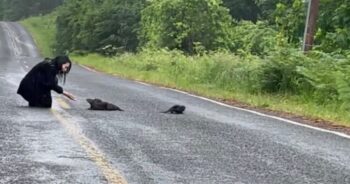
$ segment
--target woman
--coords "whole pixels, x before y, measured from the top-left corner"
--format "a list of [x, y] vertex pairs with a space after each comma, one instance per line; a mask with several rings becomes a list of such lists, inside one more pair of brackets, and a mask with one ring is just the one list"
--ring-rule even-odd
[[34, 66], [22, 80], [18, 89], [17, 93], [21, 95], [23, 98], [29, 102], [29, 106], [34, 107], [40, 107], [51, 108], [52, 104], [51, 90], [53, 90], [60, 94], [62, 94], [72, 100], [75, 100], [74, 96], [67, 92], [63, 90], [63, 88], [58, 85], [58, 78], [63, 79], [63, 83], [65, 83], [66, 77], [70, 70], [72, 65], [70, 59], [66, 56], [58, 56], [52, 60], [46, 59]]

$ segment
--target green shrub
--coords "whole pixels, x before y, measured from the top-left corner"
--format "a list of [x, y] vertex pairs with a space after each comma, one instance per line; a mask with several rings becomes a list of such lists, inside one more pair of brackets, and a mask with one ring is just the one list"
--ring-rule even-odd
[[177, 49], [192, 54], [196, 52], [196, 46], [200, 45], [207, 50], [216, 50], [221, 48], [228, 49], [232, 47], [232, 43], [230, 37], [230, 32], [232, 20], [228, 9], [222, 6], [222, 0], [154, 0], [141, 12], [141, 29], [140, 34], [141, 46], [145, 46], [153, 48], [162, 48]]
[[307, 58], [299, 51], [292, 49], [282, 49], [275, 52], [266, 58], [259, 72], [259, 76], [260, 86], [262, 92], [270, 92], [277, 93], [275, 92], [288, 93], [299, 93], [300, 83], [298, 82], [302, 81], [302, 77], [297, 71], [297, 67], [307, 64]]
[[278, 45], [278, 41], [277, 32], [273, 29], [263, 22], [258, 22], [255, 24], [251, 22], [247, 21], [242, 21], [233, 27], [233, 33], [232, 39], [235, 44], [236, 50], [241, 50], [247, 53], [262, 56], [266, 56], [272, 51], [276, 49]]

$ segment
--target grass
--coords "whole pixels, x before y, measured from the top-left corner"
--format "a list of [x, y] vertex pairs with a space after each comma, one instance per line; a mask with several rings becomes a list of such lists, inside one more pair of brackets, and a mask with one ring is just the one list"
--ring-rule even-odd
[[[74, 56], [72, 57], [77, 63], [111, 74], [130, 79], [142, 81], [178, 89], [214, 99], [225, 100], [235, 100], [255, 107], [291, 113], [316, 119], [322, 119], [334, 122], [334, 124], [341, 125], [350, 126], [350, 118], [349, 113], [345, 110], [339, 110], [335, 105], [323, 106], [318, 105], [311, 101], [305, 101], [296, 96], [285, 94], [255, 94], [247, 93], [242, 90], [236, 89], [226, 90], [219, 86], [214, 84], [202, 83], [199, 81], [197, 82], [190, 78], [195, 78], [197, 74], [193, 71], [186, 73], [182, 73], [184, 76], [176, 78], [170, 71], [175, 69], [169, 65], [163, 64], [172, 62], [166, 62], [163, 54], [163, 56], [159, 54], [155, 60], [165, 61], [161, 64], [154, 64], [162, 62], [153, 62], [153, 65], [149, 64], [139, 64], [149, 62], [147, 57], [148, 53], [140, 53], [138, 54], [127, 54], [117, 57], [109, 58], [95, 54], [91, 54], [84, 56]], [[189, 71], [188, 67], [187, 69], [183, 69], [180, 71]], [[144, 67], [150, 65], [154, 67], [148, 67]], [[171, 56], [167, 59], [170, 60]]]
[[[287, 94], [266, 94], [257, 92], [253, 93], [247, 91], [259, 81], [249, 80], [254, 78], [254, 71], [258, 70], [261, 65], [256, 58], [243, 58], [227, 53], [215, 53], [210, 55], [189, 57], [182, 54], [176, 51], [163, 51], [165, 50], [151, 51], [146, 50], [136, 54], [127, 53], [111, 58], [102, 56], [97, 54], [79, 55], [71, 55], [71, 58], [77, 63], [88, 66], [97, 70], [129, 79], [137, 80], [178, 89], [215, 99], [238, 101], [255, 107], [287, 112], [303, 116], [331, 121], [338, 125], [344, 125], [350, 127], [350, 116], [347, 110], [340, 110], [336, 104], [320, 105], [310, 100], [305, 99], [298, 96]], [[42, 54], [46, 56], [53, 56], [52, 46], [55, 40], [54, 21], [54, 14], [49, 16], [35, 17], [27, 19], [21, 22], [32, 34]]]
[[20, 25], [21, 24], [31, 33], [38, 48], [42, 56], [46, 57], [50, 57], [54, 56], [53, 44], [55, 43], [56, 28], [55, 27], [55, 14], [51, 14], [43, 16], [33, 17], [20, 21]]

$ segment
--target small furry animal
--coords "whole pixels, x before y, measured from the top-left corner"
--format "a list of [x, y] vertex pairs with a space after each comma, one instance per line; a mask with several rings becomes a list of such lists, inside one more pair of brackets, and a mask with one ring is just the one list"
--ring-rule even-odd
[[179, 114], [183, 114], [183, 111], [184, 113], [186, 107], [182, 105], [175, 105], [173, 106], [169, 109], [167, 111], [161, 112], [164, 113]]
[[86, 100], [90, 105], [89, 111], [90, 110], [100, 110], [115, 111], [115, 110], [119, 111], [123, 111], [122, 109], [115, 105], [107, 102], [102, 101], [101, 99], [96, 98], [94, 99], [86, 99]]

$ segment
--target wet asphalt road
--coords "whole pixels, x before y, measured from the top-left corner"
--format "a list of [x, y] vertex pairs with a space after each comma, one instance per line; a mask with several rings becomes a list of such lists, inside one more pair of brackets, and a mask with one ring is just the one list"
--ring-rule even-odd
[[[227, 107], [181, 93], [153, 86], [146, 85], [99, 73], [92, 72], [80, 66], [74, 65], [63, 88], [77, 96], [77, 101], [71, 102], [55, 94], [54, 107], [50, 110], [25, 107], [27, 104], [16, 92], [20, 80], [32, 66], [41, 60], [30, 36], [16, 23], [0, 22], [0, 179], [1, 183], [119, 183], [118, 177], [122, 177], [129, 183], [199, 183], [238, 184], [325, 183], [350, 183], [350, 139], [333, 134], [319, 131], [295, 125], [279, 120]], [[98, 97], [116, 104], [125, 110], [124, 112], [87, 111], [88, 105], [85, 99]], [[158, 113], [174, 104], [184, 104], [187, 108], [184, 115], [170, 115]]]

